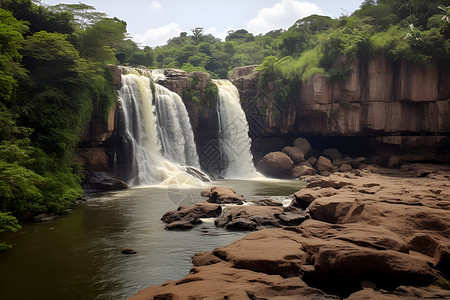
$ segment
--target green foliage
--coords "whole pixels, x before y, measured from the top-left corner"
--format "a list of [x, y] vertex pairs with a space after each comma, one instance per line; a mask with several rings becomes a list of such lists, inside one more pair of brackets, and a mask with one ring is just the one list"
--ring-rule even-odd
[[450, 24], [450, 6], [446, 6], [446, 7], [442, 5], [439, 5], [437, 6], [441, 13], [437, 15], [441, 20]]
[[1, 43], [0, 52], [0, 100], [3, 102], [9, 101], [17, 84], [17, 78], [21, 78], [25, 77], [25, 71], [19, 63], [22, 57], [19, 51], [23, 40], [23, 35], [28, 29], [24, 22], [19, 21], [14, 18], [11, 13], [0, 8], [0, 45]]
[[[21, 228], [21, 227], [18, 222], [17, 218], [16, 218], [9, 213], [4, 213], [0, 211], [0, 233], [6, 231], [11, 231], [15, 232], [19, 229]], [[12, 247], [12, 245], [7, 244], [3, 242], [0, 242], [0, 252], [8, 249]]]
[[218, 86], [211, 81], [209, 81], [205, 91], [206, 95], [206, 101], [211, 104], [214, 105], [216, 104], [219, 92], [218, 87]]
[[[0, 97], [0, 200], [0, 212], [11, 212], [13, 216], [22, 219], [41, 212], [49, 212], [62, 213], [78, 199], [82, 197], [83, 192], [80, 185], [82, 174], [80, 166], [72, 162], [72, 155], [88, 122], [94, 113], [98, 116], [106, 116], [110, 108], [115, 102], [115, 90], [112, 83], [112, 73], [104, 67], [105, 63], [115, 61], [115, 49], [127, 45], [134, 49], [131, 53], [130, 59], [135, 63], [144, 62], [151, 65], [152, 49], [138, 50], [124, 40], [126, 30], [125, 23], [119, 20], [101, 18], [77, 27], [75, 32], [73, 11], [51, 10], [27, 0], [18, 1], [3, 1], [0, 5], [12, 11], [0, 10]], [[12, 16], [20, 16], [29, 23], [19, 21]], [[59, 31], [58, 24], [67, 25]], [[31, 30], [27, 31], [26, 23]]]
[[202, 72], [206, 72], [205, 68], [200, 66], [195, 66], [190, 63], [184, 63], [182, 67], [181, 66], [181, 70], [183, 70], [189, 73], [189, 72], [193, 72], [197, 71]]
[[12, 12], [15, 18], [27, 22], [31, 33], [40, 31], [57, 32], [64, 34], [73, 34], [75, 29], [72, 23], [73, 15], [67, 11], [55, 11], [51, 8], [41, 5], [34, 4], [32, 0], [2, 0], [0, 3], [0, 7]]
[[183, 97], [185, 100], [186, 101], [193, 102], [197, 104], [200, 104], [201, 102], [201, 94], [199, 90], [195, 89], [188, 89], [190, 90], [185, 89], [183, 92]]
[[432, 59], [443, 59], [448, 58], [450, 46], [448, 40], [441, 34], [437, 28], [433, 28], [429, 30], [422, 31], [411, 25], [407, 28], [402, 28], [399, 26], [392, 26], [385, 32], [380, 32], [373, 35], [370, 40], [374, 52], [378, 54], [384, 54], [386, 53], [394, 59], [419, 62], [426, 62]]
[[81, 56], [85, 58], [89, 58], [95, 61], [106, 64], [111, 63], [113, 64], [117, 62], [116, 58], [117, 48], [121, 45], [123, 40], [126, 36], [126, 23], [116, 18], [113, 19], [109, 18], [103, 18], [87, 28], [84, 32], [80, 34], [80, 38], [79, 47]]
[[281, 104], [289, 102], [291, 98], [292, 93], [291, 84], [293, 81], [289, 81], [285, 79], [282, 75], [282, 69], [281, 65], [287, 61], [283, 60], [277, 61], [276, 56], [269, 56], [264, 60], [262, 64], [255, 69], [262, 72], [259, 79], [259, 87], [263, 90], [270, 93], [274, 100]]
[[95, 7], [81, 3], [75, 4], [64, 4], [60, 3], [60, 4], [50, 7], [50, 10], [61, 13], [69, 13], [74, 17], [71, 21], [75, 26], [79, 30], [83, 30], [101, 20], [106, 17], [106, 14], [96, 11]]

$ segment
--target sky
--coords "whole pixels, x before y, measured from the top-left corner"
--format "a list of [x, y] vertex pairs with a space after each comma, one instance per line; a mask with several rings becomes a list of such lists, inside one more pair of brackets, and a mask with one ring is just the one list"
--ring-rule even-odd
[[133, 40], [141, 46], [148, 46], [152, 47], [164, 45], [172, 37], [178, 36], [182, 31], [191, 34], [191, 28], [202, 27], [204, 33], [211, 33], [216, 37], [224, 40], [230, 30], [245, 29], [255, 35], [264, 34], [272, 30], [287, 29], [299, 19], [314, 14], [330, 16], [334, 18], [344, 15], [349, 15], [359, 7], [363, 0], [345, 0], [333, 1], [319, 0], [315, 1], [297, 0], [230, 0], [224, 1], [204, 0], [62, 0], [42, 0], [41, 4], [55, 5], [59, 3], [77, 3], [81, 2], [95, 7], [98, 11], [106, 13], [110, 17], [116, 17], [127, 22], [127, 30]]

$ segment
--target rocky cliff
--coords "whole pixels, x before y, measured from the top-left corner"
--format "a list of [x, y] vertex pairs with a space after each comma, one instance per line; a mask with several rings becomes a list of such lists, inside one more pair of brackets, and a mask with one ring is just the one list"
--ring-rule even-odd
[[[328, 81], [324, 74], [315, 74], [308, 82], [303, 82], [293, 94], [297, 96], [288, 103], [279, 103], [272, 96], [270, 83], [268, 92], [258, 88], [259, 75], [254, 66], [234, 69], [230, 78], [240, 91], [254, 141], [262, 146], [273, 141], [274, 137], [308, 136], [313, 144], [336, 147], [352, 148], [352, 144], [362, 144], [371, 145], [365, 150], [388, 156], [396, 154], [408, 155], [408, 160], [427, 160], [450, 161], [450, 156], [443, 150], [448, 143], [450, 131], [450, 65], [436, 62], [426, 65], [392, 61], [385, 57], [350, 61], [343, 57], [337, 63], [342, 68], [347, 68], [351, 71], [345, 80]], [[418, 148], [427, 150], [417, 155]], [[408, 152], [413, 149], [416, 158]], [[346, 152], [353, 149], [341, 149]]]
[[[450, 143], [450, 64], [436, 62], [426, 65], [392, 61], [385, 57], [351, 61], [343, 57], [336, 63], [342, 68], [351, 70], [346, 80], [331, 82], [322, 74], [315, 74], [310, 80], [299, 85], [292, 95], [298, 95], [286, 103], [279, 103], [270, 92], [275, 87], [269, 83], [269, 91], [258, 88], [259, 72], [255, 70], [256, 66], [247, 66], [234, 69], [228, 78], [239, 88], [242, 104], [248, 120], [253, 152], [256, 163], [268, 152], [280, 151], [286, 146], [292, 145], [294, 139], [300, 136], [308, 138], [314, 149], [336, 148], [351, 155], [372, 155], [373, 162], [384, 163], [394, 156], [399, 161], [427, 161], [450, 162], [449, 144]], [[164, 74], [165, 78], [157, 82], [182, 96], [190, 117], [201, 162], [203, 169], [214, 173], [214, 169], [220, 169], [220, 158], [216, 104], [217, 90], [209, 75], [201, 72], [188, 73], [174, 69], [165, 69]], [[77, 150], [79, 160], [89, 169], [104, 171], [110, 169], [113, 158], [107, 155], [114, 138], [114, 128], [120, 126], [117, 119], [121, 112], [115, 107], [110, 113], [108, 120], [92, 120], [81, 143], [82, 149]], [[114, 86], [121, 87], [120, 68], [111, 65], [114, 76]]]

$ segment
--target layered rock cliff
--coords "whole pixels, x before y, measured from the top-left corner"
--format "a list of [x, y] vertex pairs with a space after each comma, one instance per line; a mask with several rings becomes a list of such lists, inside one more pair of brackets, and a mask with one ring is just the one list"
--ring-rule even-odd
[[[427, 161], [450, 162], [450, 78], [450, 64], [436, 62], [426, 65], [403, 62], [395, 62], [385, 57], [349, 61], [344, 57], [336, 61], [339, 66], [350, 70], [349, 76], [344, 80], [328, 81], [324, 74], [316, 74], [308, 81], [302, 82], [292, 94], [296, 96], [287, 103], [279, 103], [270, 90], [276, 87], [269, 83], [269, 91], [260, 89], [258, 83], [260, 74], [254, 65], [233, 69], [229, 78], [240, 92], [242, 105], [247, 117], [255, 162], [271, 151], [278, 151], [293, 143], [294, 139], [300, 136], [308, 138], [314, 149], [337, 148], [344, 153], [355, 155], [371, 155], [374, 162], [384, 163], [395, 155], [399, 161]], [[157, 82], [179, 94], [183, 99], [191, 120], [202, 168], [213, 173], [215, 169], [220, 169], [220, 158], [216, 104], [217, 91], [209, 75], [201, 72], [187, 73], [181, 70], [167, 69], [163, 71], [165, 78]], [[92, 120], [81, 144], [81, 149], [77, 150], [79, 160], [89, 169], [104, 171], [110, 170], [114, 159], [108, 150], [114, 142], [114, 129], [119, 127], [120, 112], [115, 106], [107, 120]], [[119, 67], [111, 66], [114, 76], [114, 84], [118, 89], [121, 85]]]
[[[254, 141], [262, 145], [271, 143], [274, 137], [308, 136], [314, 144], [327, 146], [351, 148], [351, 144], [362, 144], [371, 145], [364, 150], [387, 156], [396, 154], [409, 155], [409, 160], [427, 160], [450, 161], [450, 156], [444, 151], [448, 143], [450, 132], [450, 65], [436, 62], [426, 65], [392, 61], [386, 57], [349, 61], [344, 57], [337, 62], [343, 68], [348, 68], [350, 72], [346, 80], [328, 81], [324, 74], [315, 74], [309, 81], [303, 82], [293, 94], [299, 95], [288, 103], [279, 103], [272, 97], [270, 82], [268, 92], [258, 88], [259, 75], [254, 66], [235, 69], [230, 78], [240, 91]], [[409, 154], [410, 150], [417, 154], [417, 148], [427, 150], [414, 157]], [[353, 149], [342, 149], [348, 151]]]

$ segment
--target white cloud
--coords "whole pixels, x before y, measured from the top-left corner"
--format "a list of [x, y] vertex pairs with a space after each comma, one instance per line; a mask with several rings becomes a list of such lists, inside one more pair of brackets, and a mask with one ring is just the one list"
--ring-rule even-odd
[[250, 20], [247, 25], [250, 32], [254, 34], [266, 33], [272, 30], [280, 29], [281, 28], [286, 29], [293, 25], [297, 20], [312, 14], [321, 14], [322, 12], [318, 6], [312, 3], [292, 0], [282, 0], [281, 3], [276, 4], [270, 8], [264, 8], [259, 11], [256, 17]]
[[162, 8], [162, 5], [157, 1], [152, 1], [150, 5], [150, 8], [153, 9], [158, 9]]
[[178, 24], [172, 22], [170, 24], [156, 28], [151, 28], [147, 30], [144, 34], [137, 34], [134, 40], [140, 43], [145, 46], [149, 46], [153, 47], [162, 45], [166, 44], [167, 40], [171, 38], [179, 35], [182, 31]]

